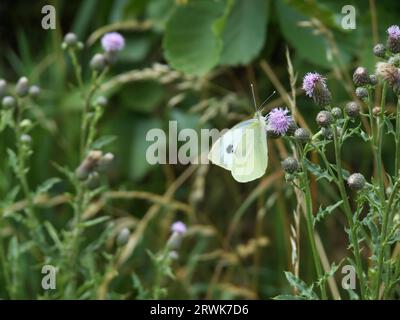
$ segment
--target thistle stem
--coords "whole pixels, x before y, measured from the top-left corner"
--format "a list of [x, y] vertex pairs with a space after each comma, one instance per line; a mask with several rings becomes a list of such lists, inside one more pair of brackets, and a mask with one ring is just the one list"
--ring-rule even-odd
[[378, 155], [377, 153], [378, 161], [377, 166], [379, 182], [380, 198], [382, 206], [382, 226], [380, 240], [380, 244], [377, 262], [377, 272], [375, 282], [375, 290], [374, 294], [375, 300], [379, 298], [380, 285], [382, 276], [383, 268], [383, 264], [387, 239], [388, 219], [390, 207], [385, 205], [385, 193], [383, 180], [382, 163], [382, 156], [381, 158], [382, 149], [384, 122], [384, 109], [386, 98], [387, 85], [385, 81], [382, 88], [381, 107], [379, 118], [379, 133], [377, 151], [378, 149]]
[[399, 177], [400, 161], [400, 96], [397, 96], [397, 101], [396, 120], [396, 133], [395, 138], [396, 146], [395, 165], [395, 171], [394, 175], [395, 177]]
[[341, 147], [337, 131], [335, 125], [332, 125], [332, 129], [334, 138], [335, 157], [337, 173], [337, 185], [339, 189], [340, 195], [343, 201], [343, 205], [346, 216], [350, 230], [350, 240], [352, 244], [354, 257], [355, 257], [356, 269], [358, 276], [360, 285], [361, 297], [363, 300], [365, 296], [365, 284], [363, 271], [360, 253], [359, 243], [358, 239], [357, 232], [353, 219], [353, 215], [347, 194], [345, 188], [341, 163]]
[[[317, 252], [316, 244], [314, 235], [313, 224], [312, 200], [311, 193], [309, 186], [309, 181], [307, 173], [307, 169], [305, 165], [304, 156], [303, 150], [302, 150], [301, 146], [298, 147], [300, 156], [303, 174], [302, 177], [303, 190], [305, 198], [306, 208], [306, 220], [307, 232], [309, 239], [313, 258], [315, 267], [317, 274], [319, 280], [323, 278], [323, 272], [320, 258]], [[326, 300], [327, 298], [325, 283], [321, 283], [320, 287], [322, 299]]]

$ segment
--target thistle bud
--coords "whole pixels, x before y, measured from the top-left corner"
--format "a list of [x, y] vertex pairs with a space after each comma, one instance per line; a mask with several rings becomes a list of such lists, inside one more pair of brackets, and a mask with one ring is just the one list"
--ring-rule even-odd
[[100, 72], [104, 69], [106, 62], [104, 56], [104, 55], [98, 53], [94, 55], [90, 62], [90, 67], [94, 70]]
[[127, 241], [128, 242], [130, 235], [130, 230], [127, 228], [123, 228], [118, 234], [116, 241], [117, 245], [121, 247], [122, 246], [126, 245]]
[[16, 94], [20, 97], [24, 97], [28, 95], [29, 91], [29, 80], [25, 77], [21, 77], [18, 81], [15, 88]]
[[107, 153], [101, 157], [98, 162], [97, 166], [97, 170], [102, 173], [108, 171], [114, 159], [114, 155], [111, 153]]
[[34, 85], [29, 88], [29, 95], [33, 98], [37, 98], [40, 94], [40, 87], [36, 85]]
[[24, 130], [30, 129], [32, 126], [32, 121], [29, 119], [23, 119], [20, 123], [20, 128]]
[[293, 135], [296, 129], [298, 129], [298, 127], [296, 123], [292, 117], [290, 117], [289, 124], [286, 134], [286, 135], [290, 136], [294, 136]]
[[366, 181], [363, 175], [359, 173], [354, 173], [348, 177], [347, 181], [350, 188], [356, 191], [358, 191], [364, 188], [366, 183]]
[[294, 135], [295, 139], [302, 143], [305, 143], [309, 141], [310, 139], [310, 132], [306, 129], [302, 128], [298, 128], [295, 132]]
[[388, 63], [392, 64], [397, 67], [400, 67], [400, 54], [397, 54], [389, 58]]
[[11, 96], [5, 96], [2, 100], [2, 104], [5, 109], [10, 109], [16, 107], [17, 104], [15, 98]]
[[181, 221], [177, 221], [172, 224], [171, 229], [172, 234], [168, 240], [166, 245], [169, 250], [175, 250], [179, 248], [184, 235], [186, 233], [187, 229], [186, 225], [182, 222]]
[[88, 178], [86, 182], [86, 185], [88, 189], [93, 190], [99, 187], [100, 185], [100, 178], [99, 174], [95, 171], [94, 171], [90, 173]]
[[99, 96], [96, 100], [95, 104], [101, 107], [106, 107], [108, 103], [108, 102], [107, 98], [103, 96]]
[[358, 67], [355, 71], [353, 75], [353, 81], [355, 85], [361, 87], [366, 85], [369, 84], [369, 75], [367, 69], [363, 67]]
[[287, 158], [281, 162], [282, 167], [286, 173], [292, 174], [299, 170], [299, 164], [297, 160], [292, 157], [289, 157]]
[[83, 181], [89, 178], [89, 176], [94, 170], [102, 156], [103, 155], [101, 151], [97, 150], [91, 150], [88, 155], [82, 162], [76, 170], [75, 173], [77, 177], [79, 180]]
[[173, 260], [177, 260], [179, 257], [179, 255], [177, 251], [173, 250], [169, 252], [169, 258]]
[[345, 109], [346, 113], [349, 117], [354, 119], [354, 118], [358, 117], [358, 116], [360, 112], [360, 108], [357, 104], [356, 102], [350, 102], [346, 104]]
[[115, 51], [108, 51], [104, 53], [104, 58], [106, 63], [110, 65], [114, 64], [117, 60], [117, 52]]
[[332, 114], [331, 113], [331, 112], [323, 110], [318, 113], [316, 119], [317, 124], [321, 127], [327, 127], [331, 125], [334, 119]]
[[358, 87], [357, 89], [356, 87], [356, 96], [360, 98], [360, 99], [364, 99], [368, 97], [368, 90], [366, 88], [362, 87]]
[[336, 107], [332, 108], [331, 112], [333, 116], [337, 119], [341, 118], [342, 116], [342, 110], [340, 108]]
[[22, 134], [20, 138], [20, 141], [24, 144], [31, 144], [32, 140], [31, 136], [27, 134]]
[[73, 47], [77, 45], [78, 41], [77, 37], [75, 33], [69, 32], [71, 33], [67, 33], [64, 38], [64, 43], [65, 43], [67, 47]]
[[386, 48], [383, 44], [379, 43], [380, 44], [375, 45], [373, 49], [373, 51], [374, 55], [381, 58], [385, 58], [386, 52]]
[[375, 86], [378, 82], [377, 76], [375, 74], [371, 74], [369, 77], [370, 81], [370, 84], [373, 86]]
[[380, 115], [381, 111], [381, 108], [379, 106], [375, 106], [372, 110], [372, 114], [376, 117]]
[[0, 97], [2, 97], [6, 94], [7, 88], [7, 83], [4, 79], [0, 79]]
[[90, 172], [86, 166], [81, 165], [75, 170], [75, 174], [79, 181], [85, 181], [88, 177]]
[[400, 73], [398, 68], [397, 68], [392, 64], [384, 62], [378, 62], [376, 66], [376, 72], [377, 76], [381, 78], [387, 82], [392, 86], [397, 83], [399, 78], [400, 78]]
[[315, 103], [319, 106], [322, 107], [324, 107], [330, 104], [331, 102], [331, 94], [328, 88], [323, 87], [315, 90], [313, 98]]

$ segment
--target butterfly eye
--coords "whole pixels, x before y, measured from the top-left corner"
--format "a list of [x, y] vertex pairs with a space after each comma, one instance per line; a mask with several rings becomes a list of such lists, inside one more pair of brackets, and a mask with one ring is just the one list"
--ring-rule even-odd
[[228, 153], [232, 153], [233, 151], [233, 145], [232, 144], [228, 145], [228, 147], [226, 148], [226, 152]]

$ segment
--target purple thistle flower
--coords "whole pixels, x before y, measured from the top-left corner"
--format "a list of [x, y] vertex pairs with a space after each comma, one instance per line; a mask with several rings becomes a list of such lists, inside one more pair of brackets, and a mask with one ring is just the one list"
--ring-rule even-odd
[[399, 26], [395, 25], [393, 25], [387, 29], [387, 32], [390, 38], [397, 40], [400, 39], [400, 30]]
[[303, 90], [305, 90], [307, 96], [311, 97], [318, 106], [325, 107], [331, 103], [331, 95], [329, 90], [326, 84], [326, 78], [322, 77], [319, 73], [313, 73], [309, 72], [304, 76], [303, 83]]
[[177, 221], [173, 223], [171, 227], [171, 232], [180, 234], [181, 235], [185, 234], [187, 230], [187, 229], [186, 225], [182, 222], [181, 221]]
[[275, 133], [281, 135], [286, 133], [289, 128], [291, 122], [291, 118], [288, 114], [288, 110], [286, 109], [279, 108], [275, 108], [270, 111], [270, 112], [267, 117], [268, 125], [270, 130], [271, 130]]
[[103, 49], [107, 52], [114, 52], [119, 51], [123, 49], [125, 45], [125, 41], [122, 35], [116, 32], [112, 32], [106, 34], [102, 37], [101, 42]]
[[400, 52], [400, 30], [399, 26], [395, 25], [393, 25], [387, 29], [388, 36], [386, 46], [389, 50], [391, 53], [395, 53], [395, 54]]
[[326, 87], [325, 78], [323, 78], [320, 74], [316, 73], [309, 72], [304, 76], [303, 83], [303, 90], [305, 91], [307, 96], [312, 97], [313, 97], [314, 90], [317, 85], [321, 85], [322, 87]]

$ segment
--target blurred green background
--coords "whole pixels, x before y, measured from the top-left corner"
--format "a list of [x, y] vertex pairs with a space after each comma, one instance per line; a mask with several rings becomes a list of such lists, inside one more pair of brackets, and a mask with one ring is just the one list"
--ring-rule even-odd
[[[161, 196], [183, 175], [189, 177], [178, 188], [172, 198], [189, 205], [190, 211], [161, 207], [147, 224], [139, 245], [120, 272], [128, 278], [134, 272], [146, 286], [152, 279], [152, 266], [146, 250], [159, 251], [167, 238], [171, 221], [182, 218], [192, 230], [184, 242], [180, 258], [173, 266], [178, 279], [168, 284], [169, 298], [268, 298], [290, 290], [283, 273], [291, 268], [290, 227], [296, 205], [292, 189], [285, 182], [279, 161], [289, 153], [280, 140], [270, 142], [270, 164], [266, 175], [263, 179], [242, 185], [235, 182], [227, 171], [215, 166], [197, 166], [192, 170], [184, 165], [151, 166], [145, 160], [145, 132], [154, 127], [167, 128], [168, 120], [178, 120], [179, 128], [226, 128], [251, 115], [252, 105], [249, 84], [255, 83], [257, 100], [264, 100], [275, 88], [279, 92], [268, 104], [268, 108], [287, 105], [286, 95], [290, 92], [286, 55], [287, 47], [297, 76], [297, 109], [313, 131], [317, 129], [314, 120], [318, 110], [300, 89], [302, 76], [310, 70], [326, 75], [335, 105], [342, 106], [354, 97], [351, 76], [354, 69], [361, 64], [373, 72], [375, 61], [371, 48], [380, 40], [384, 41], [386, 27], [399, 22], [400, 1], [302, 1], [266, 0], [198, 1], [192, 0], [40, 1], [2, 0], [0, 6], [0, 77], [14, 83], [21, 75], [40, 85], [42, 92], [35, 114], [39, 124], [33, 131], [33, 154], [28, 182], [34, 187], [50, 177], [60, 175], [51, 163], [56, 162], [74, 169], [78, 164], [80, 98], [76, 88], [70, 85], [74, 80], [70, 62], [61, 48], [62, 37], [69, 31], [74, 31], [86, 45], [80, 56], [85, 78], [89, 76], [88, 64], [93, 54], [100, 50], [99, 38], [105, 31], [116, 30], [125, 36], [126, 46], [106, 80], [106, 92], [110, 102], [100, 125], [100, 134], [116, 136], [116, 140], [105, 148], [115, 154], [116, 162], [109, 176], [110, 189], [146, 191]], [[335, 214], [318, 227], [330, 262], [338, 261], [347, 255], [343, 215]], [[370, 178], [373, 164], [370, 150], [365, 143], [348, 141], [344, 148], [345, 169], [361, 172]], [[143, 200], [113, 200], [103, 209], [118, 220], [128, 216], [134, 228], [148, 212], [151, 202]], [[7, 147], [13, 144], [12, 133], [4, 131], [0, 143], [0, 197], [4, 199], [16, 183], [5, 157]], [[332, 202], [337, 198], [336, 191], [326, 183], [313, 181], [315, 208]], [[46, 4], [54, 4], [57, 14], [57, 30], [42, 30], [41, 25], [41, 7]], [[306, 280], [312, 279], [313, 271], [308, 244], [305, 240], [301, 247], [301, 276]], [[356, 30], [344, 30], [341, 25], [343, 5], [353, 5], [356, 10]], [[42, 213], [56, 225], [62, 226], [67, 216], [66, 208], [57, 206]], [[130, 282], [119, 280], [111, 285], [118, 292], [129, 292], [126, 297], [135, 298], [135, 292]], [[392, 150], [389, 145], [384, 150], [385, 165], [392, 171]], [[51, 192], [58, 194], [68, 190], [62, 182]], [[240, 217], [239, 223], [232, 226], [233, 216]], [[153, 64], [167, 64], [166, 70]], [[118, 74], [126, 74], [124, 79], [116, 78]], [[390, 96], [388, 109], [394, 105]]]

